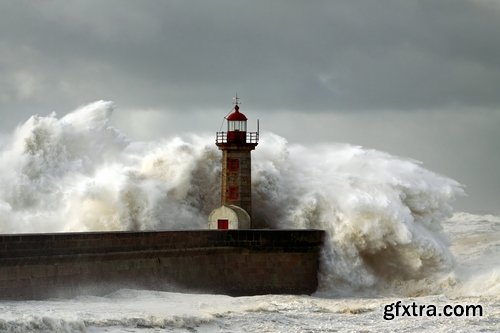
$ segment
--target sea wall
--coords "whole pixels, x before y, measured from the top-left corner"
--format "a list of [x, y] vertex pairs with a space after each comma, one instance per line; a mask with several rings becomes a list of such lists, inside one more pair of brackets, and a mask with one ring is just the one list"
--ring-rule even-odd
[[250, 295], [276, 293], [299, 294], [311, 294], [316, 290], [320, 248], [324, 232], [320, 230], [201, 230], [197, 231], [129, 232], [0, 235], [0, 299], [38, 299], [50, 297], [68, 297], [83, 294], [99, 295], [123, 288], [139, 288], [161, 290], [219, 293], [231, 295]]

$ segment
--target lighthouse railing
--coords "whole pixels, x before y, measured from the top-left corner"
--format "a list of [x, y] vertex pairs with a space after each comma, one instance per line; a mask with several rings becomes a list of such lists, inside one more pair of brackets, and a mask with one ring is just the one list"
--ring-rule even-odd
[[259, 133], [257, 132], [247, 132], [246, 141], [248, 143], [258, 143], [259, 137]]
[[227, 132], [217, 132], [216, 135], [216, 143], [227, 143]]
[[[259, 132], [246, 132], [246, 142], [244, 143], [250, 143], [257, 144], [259, 140]], [[227, 132], [216, 132], [216, 143], [228, 143], [228, 139]]]

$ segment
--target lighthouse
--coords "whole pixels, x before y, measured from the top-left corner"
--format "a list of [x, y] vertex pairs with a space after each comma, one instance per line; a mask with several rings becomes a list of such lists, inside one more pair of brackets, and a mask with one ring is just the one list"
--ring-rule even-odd
[[251, 191], [251, 152], [258, 145], [259, 135], [259, 131], [255, 132], [247, 132], [247, 117], [240, 111], [239, 100], [236, 94], [234, 107], [231, 113], [225, 118], [227, 122], [227, 131], [223, 132], [217, 132], [216, 137], [216, 145], [222, 152], [221, 195], [221, 207], [213, 210], [209, 217], [209, 229], [251, 229], [252, 204]]

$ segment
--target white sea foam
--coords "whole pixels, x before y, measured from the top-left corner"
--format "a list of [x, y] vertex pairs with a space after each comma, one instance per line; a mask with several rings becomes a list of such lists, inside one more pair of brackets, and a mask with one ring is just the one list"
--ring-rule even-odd
[[327, 240], [324, 248], [320, 283], [322, 291], [350, 292], [354, 289], [365, 288], [391, 281], [423, 278], [437, 272], [449, 271], [453, 265], [453, 259], [448, 250], [446, 238], [443, 234], [440, 222], [451, 216], [452, 208], [450, 204], [456, 196], [463, 193], [461, 186], [454, 181], [426, 170], [418, 162], [355, 146], [335, 144], [310, 147], [287, 145], [285, 139], [269, 134], [262, 142], [255, 154], [254, 172], [255, 216], [268, 221], [275, 228], [319, 228], [327, 231]]
[[59, 119], [53, 114], [47, 117], [33, 116], [16, 130], [10, 143], [5, 145], [0, 153], [0, 217], [2, 221], [0, 233], [106, 230], [183, 229], [204, 227], [206, 214], [217, 198], [206, 195], [217, 188], [218, 157], [215, 149], [206, 148], [196, 137], [187, 142], [177, 138], [167, 142], [149, 143], [131, 142], [115, 129], [109, 126], [109, 117], [113, 109], [113, 103], [100, 101], [81, 108]]
[[[99, 101], [78, 109], [58, 119], [54, 114], [45, 117], [33, 116], [16, 130], [10, 143], [5, 145], [0, 154], [0, 204], [1, 232], [48, 232], [57, 231], [191, 229], [205, 227], [207, 214], [219, 203], [220, 154], [210, 138], [191, 137], [151, 142], [132, 142], [108, 123], [114, 107], [111, 102]], [[440, 223], [452, 214], [451, 201], [464, 191], [457, 182], [424, 169], [419, 162], [348, 144], [328, 144], [312, 146], [289, 145], [284, 138], [270, 133], [264, 135], [253, 156], [254, 220], [257, 225], [276, 228], [319, 228], [327, 231], [321, 267], [321, 292], [348, 292], [391, 282], [425, 278], [434, 273], [451, 270], [453, 263]]]
[[[220, 295], [186, 294], [140, 290], [121, 290], [113, 294], [101, 297], [80, 297], [69, 300], [57, 300], [10, 302], [0, 302], [0, 331], [11, 332], [194, 332], [316, 332], [349, 331], [353, 332], [371, 330], [379, 332], [409, 331], [414, 332], [474, 332], [497, 331], [500, 327], [500, 309], [496, 298], [470, 298], [452, 299], [442, 296], [429, 296], [409, 299], [389, 297], [366, 298], [320, 298], [308, 296], [282, 295], [269, 295], [246, 297], [231, 297]], [[434, 305], [440, 310], [447, 304], [480, 304], [483, 308], [483, 316], [470, 317], [402, 317], [389, 321], [384, 319], [384, 306], [401, 300], [405, 305], [415, 302], [421, 305]]]
[[[322, 253], [319, 291], [315, 297], [273, 295], [238, 298], [216, 295], [197, 295], [125, 290], [103, 297], [81, 297], [71, 300], [50, 300], [38, 302], [0, 302], [0, 330], [11, 332], [39, 331], [59, 331], [116, 332], [125, 330], [152, 332], [162, 328], [167, 331], [234, 332], [267, 331], [280, 332], [303, 331], [359, 330], [370, 324], [375, 331], [396, 330], [391, 324], [381, 318], [383, 305], [394, 301], [388, 294], [400, 297], [417, 297], [421, 303], [445, 304], [454, 301], [485, 304], [488, 316], [475, 319], [410, 318], [397, 324], [410, 330], [456, 331], [457, 325], [469, 333], [472, 322], [478, 330], [500, 328], [498, 303], [500, 279], [500, 221], [498, 217], [456, 213], [451, 219], [453, 198], [464, 193], [459, 183], [424, 169], [419, 162], [348, 144], [290, 145], [281, 137], [267, 132], [253, 154], [254, 221], [262, 227], [285, 228], [316, 228], [327, 230], [327, 238]], [[18, 128], [0, 147], [0, 233], [106, 230], [147, 230], [204, 228], [207, 214], [219, 204], [220, 156], [211, 138], [192, 136], [154, 142], [133, 142], [108, 124], [114, 104], [100, 101], [81, 108], [61, 118], [54, 115], [32, 117]], [[351, 298], [360, 293], [364, 298]]]
[[500, 217], [489, 215], [475, 215], [464, 213], [458, 213], [444, 223], [445, 231], [450, 235], [451, 241], [451, 250], [457, 259], [457, 264], [454, 271], [457, 281], [450, 293], [452, 295], [465, 296], [500, 296]]

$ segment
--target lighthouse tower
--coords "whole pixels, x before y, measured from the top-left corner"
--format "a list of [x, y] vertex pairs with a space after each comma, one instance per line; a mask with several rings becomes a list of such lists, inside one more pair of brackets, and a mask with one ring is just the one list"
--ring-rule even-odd
[[222, 153], [221, 196], [221, 207], [213, 211], [209, 217], [209, 228], [214, 229], [239, 229], [251, 227], [252, 204], [251, 191], [251, 152], [257, 146], [259, 137], [259, 132], [247, 132], [247, 118], [244, 114], [240, 112], [239, 99], [236, 95], [234, 110], [226, 117], [227, 123], [227, 132], [217, 132], [216, 139], [216, 144]]

